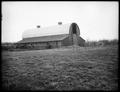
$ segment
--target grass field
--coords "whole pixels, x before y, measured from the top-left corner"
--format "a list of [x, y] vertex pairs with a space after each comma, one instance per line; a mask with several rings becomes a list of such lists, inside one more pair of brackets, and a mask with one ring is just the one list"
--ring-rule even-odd
[[117, 78], [118, 72], [118, 47], [116, 46], [109, 46], [105, 47], [87, 47], [73, 48], [75, 49], [71, 48], [73, 47], [56, 49], [42, 50], [21, 51], [11, 51], [13, 52], [7, 51], [3, 51], [2, 54], [2, 79], [3, 83], [2, 84], [4, 89], [11, 90], [117, 90], [118, 86], [118, 76]]

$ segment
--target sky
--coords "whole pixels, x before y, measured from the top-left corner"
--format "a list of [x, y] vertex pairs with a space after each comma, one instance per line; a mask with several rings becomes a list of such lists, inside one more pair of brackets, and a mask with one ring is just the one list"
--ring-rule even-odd
[[17, 2], [11, 1], [12, 2], [7, 1], [3, 1], [2, 4], [2, 42], [16, 42], [22, 40], [22, 34], [25, 30], [30, 29], [36, 28], [37, 25], [40, 25], [42, 28], [45, 27], [56, 25], [58, 25], [58, 22], [61, 21], [63, 25], [64, 24], [75, 22], [79, 26], [80, 30], [80, 35], [83, 39], [91, 41], [96, 41], [106, 39], [110, 40], [113, 39], [118, 39], [118, 15], [119, 17], [118, 9], [119, 5], [118, 2], [113, 2], [115, 1], [109, 2], [97, 2], [99, 1], [93, 2], [94, 1], [88, 2], [79, 1], [73, 2], [74, 1], [64, 2], [57, 1], [55, 2], [51, 1], [51, 2], [46, 1], [46, 2], [41, 1], [31, 2], [23, 1], [25, 2], [15, 1]]

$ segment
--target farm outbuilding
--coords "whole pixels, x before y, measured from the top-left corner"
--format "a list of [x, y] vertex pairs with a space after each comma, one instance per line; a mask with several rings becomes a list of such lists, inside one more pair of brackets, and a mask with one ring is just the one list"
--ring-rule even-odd
[[41, 26], [36, 26], [38, 27], [34, 29], [30, 29], [23, 32], [22, 38], [23, 38], [22, 40], [18, 42], [19, 45], [23, 47], [34, 48], [40, 49], [55, 48], [65, 46], [69, 46], [73, 45], [84, 46], [85, 42], [85, 40], [81, 37], [80, 36], [80, 30], [77, 24], [75, 23], [64, 24], [64, 26], [62, 23], [58, 23], [58, 25], [44, 28], [39, 27]]

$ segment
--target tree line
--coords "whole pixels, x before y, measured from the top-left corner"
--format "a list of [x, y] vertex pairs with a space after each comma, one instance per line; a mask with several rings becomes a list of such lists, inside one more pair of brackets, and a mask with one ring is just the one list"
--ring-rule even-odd
[[[103, 46], [111, 46], [118, 45], [118, 40], [116, 39], [112, 39], [114, 40], [106, 40], [92, 41], [86, 41], [84, 46], [86, 47], [90, 47]], [[12, 50], [10, 51], [15, 50], [26, 49], [30, 49], [26, 44], [14, 43], [2, 43], [2, 50]]]

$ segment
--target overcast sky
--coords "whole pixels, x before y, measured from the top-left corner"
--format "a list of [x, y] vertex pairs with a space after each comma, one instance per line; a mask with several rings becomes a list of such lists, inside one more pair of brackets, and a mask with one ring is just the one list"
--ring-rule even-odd
[[81, 37], [86, 40], [92, 40], [111, 39], [118, 39], [118, 2], [79, 2], [81, 1], [77, 2], [19, 2], [15, 1], [17, 2], [2, 2], [2, 42], [16, 42], [22, 39], [22, 32], [28, 29], [36, 28], [36, 25], [41, 25], [41, 27], [46, 27], [50, 26], [57, 25], [59, 21], [62, 21], [63, 25], [64, 24], [75, 22], [77, 23], [80, 29]]

